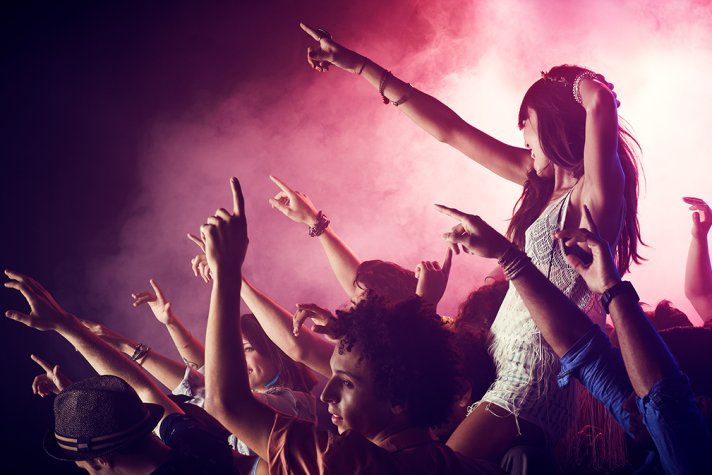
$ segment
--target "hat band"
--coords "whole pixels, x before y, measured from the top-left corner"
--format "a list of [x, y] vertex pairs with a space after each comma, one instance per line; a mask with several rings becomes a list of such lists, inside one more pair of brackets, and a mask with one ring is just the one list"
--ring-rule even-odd
[[150, 417], [150, 412], [146, 410], [143, 418], [127, 429], [117, 432], [92, 438], [86, 437], [72, 438], [59, 435], [57, 432], [54, 433], [58, 446], [66, 450], [74, 452], [85, 452], [89, 451], [102, 450], [123, 444], [134, 436], [137, 429], [144, 425]]

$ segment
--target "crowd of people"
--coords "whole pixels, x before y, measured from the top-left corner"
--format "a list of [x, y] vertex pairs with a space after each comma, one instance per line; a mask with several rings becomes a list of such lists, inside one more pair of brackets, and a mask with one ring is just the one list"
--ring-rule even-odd
[[[505, 236], [477, 216], [440, 204], [433, 210], [453, 219], [453, 227], [442, 235], [449, 247], [442, 262], [422, 261], [413, 272], [385, 260], [361, 260], [335, 230], [327, 216], [304, 194], [271, 176], [278, 190], [269, 204], [320, 241], [336, 279], [346, 293], [346, 304], [334, 312], [313, 303], [299, 304], [294, 314], [250, 280], [241, 269], [249, 246], [242, 183], [231, 177], [232, 209], [219, 208], [190, 238], [200, 250], [190, 263], [195, 276], [212, 285], [204, 344], [180, 320], [157, 281], [150, 280], [151, 290], [133, 294], [134, 306], [147, 306], [168, 332], [182, 360], [176, 360], [96, 322], [83, 319], [65, 310], [39, 282], [14, 270], [6, 270], [8, 288], [21, 292], [30, 311], [8, 310], [5, 316], [38, 330], [57, 332], [76, 348], [100, 376], [71, 383], [56, 365], [32, 355], [43, 371], [32, 383], [33, 393], [43, 397], [54, 394], [54, 426], [43, 441], [46, 452], [56, 459], [72, 461], [90, 473], [501, 474], [625, 473], [712, 474], [712, 270], [707, 239], [712, 220], [711, 208], [700, 198], [683, 198], [692, 211], [692, 234], [685, 274], [685, 293], [706, 326], [698, 329], [668, 300], [645, 311], [631, 282], [621, 279], [632, 263], [640, 263], [641, 230], [638, 221], [638, 142], [619, 122], [617, 94], [604, 76], [579, 66], [561, 65], [547, 71], [526, 91], [517, 117], [526, 147], [509, 146], [468, 124], [444, 104], [402, 80], [372, 60], [337, 43], [326, 30], [301, 26], [314, 42], [307, 52], [308, 65], [320, 73], [336, 67], [369, 81], [385, 103], [396, 106], [415, 124], [501, 177], [523, 186]], [[454, 318], [438, 315], [438, 304], [446, 290], [453, 255], [462, 252], [497, 261], [483, 285], [476, 285]], [[240, 315], [241, 300], [252, 313]]]

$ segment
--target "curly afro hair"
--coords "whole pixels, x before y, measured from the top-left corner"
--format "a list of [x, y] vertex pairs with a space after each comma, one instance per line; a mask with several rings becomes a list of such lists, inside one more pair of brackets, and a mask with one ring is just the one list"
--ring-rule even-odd
[[461, 390], [459, 371], [460, 362], [452, 341], [453, 335], [439, 316], [427, 305], [423, 305], [420, 298], [414, 297], [396, 304], [387, 305], [381, 297], [370, 296], [349, 311], [337, 311], [337, 320], [330, 325], [329, 335], [338, 340], [338, 352], [351, 351], [355, 344], [372, 373], [379, 396], [395, 405], [403, 405], [414, 426], [426, 428], [438, 426], [447, 421], [452, 406]]

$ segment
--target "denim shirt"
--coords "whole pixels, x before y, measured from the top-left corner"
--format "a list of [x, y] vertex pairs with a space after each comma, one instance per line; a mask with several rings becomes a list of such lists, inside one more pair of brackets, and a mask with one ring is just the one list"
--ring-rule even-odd
[[[681, 372], [673, 376], [667, 377], [657, 382], [646, 396], [636, 399], [636, 406], [656, 448], [660, 466], [666, 474], [712, 474], [712, 435], [703, 420], [697, 406], [687, 377]], [[629, 435], [635, 436], [631, 428], [631, 414], [623, 404], [632, 394], [632, 387], [620, 351], [612, 346], [609, 340], [595, 324], [576, 342], [560, 360], [561, 366], [558, 382], [561, 387], [566, 386], [572, 377], [577, 378], [607, 409]], [[655, 473], [654, 463], [645, 473]]]

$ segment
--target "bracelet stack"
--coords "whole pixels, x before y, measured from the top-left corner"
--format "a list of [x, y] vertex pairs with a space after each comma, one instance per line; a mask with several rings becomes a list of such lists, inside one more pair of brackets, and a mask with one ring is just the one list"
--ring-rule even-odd
[[142, 364], [142, 359], [148, 354], [151, 349], [150, 347], [140, 342], [134, 349], [134, 353], [131, 357], [132, 360], [136, 362], [140, 365]]
[[504, 273], [507, 280], [512, 280], [518, 276], [527, 266], [531, 264], [531, 260], [524, 252], [520, 250], [514, 245], [510, 245], [504, 253], [498, 260], [498, 264], [502, 267]]
[[310, 237], [317, 237], [321, 235], [326, 230], [330, 223], [330, 221], [325, 214], [321, 211], [319, 211], [316, 217], [316, 222], [313, 226], [309, 226], [308, 233]]

